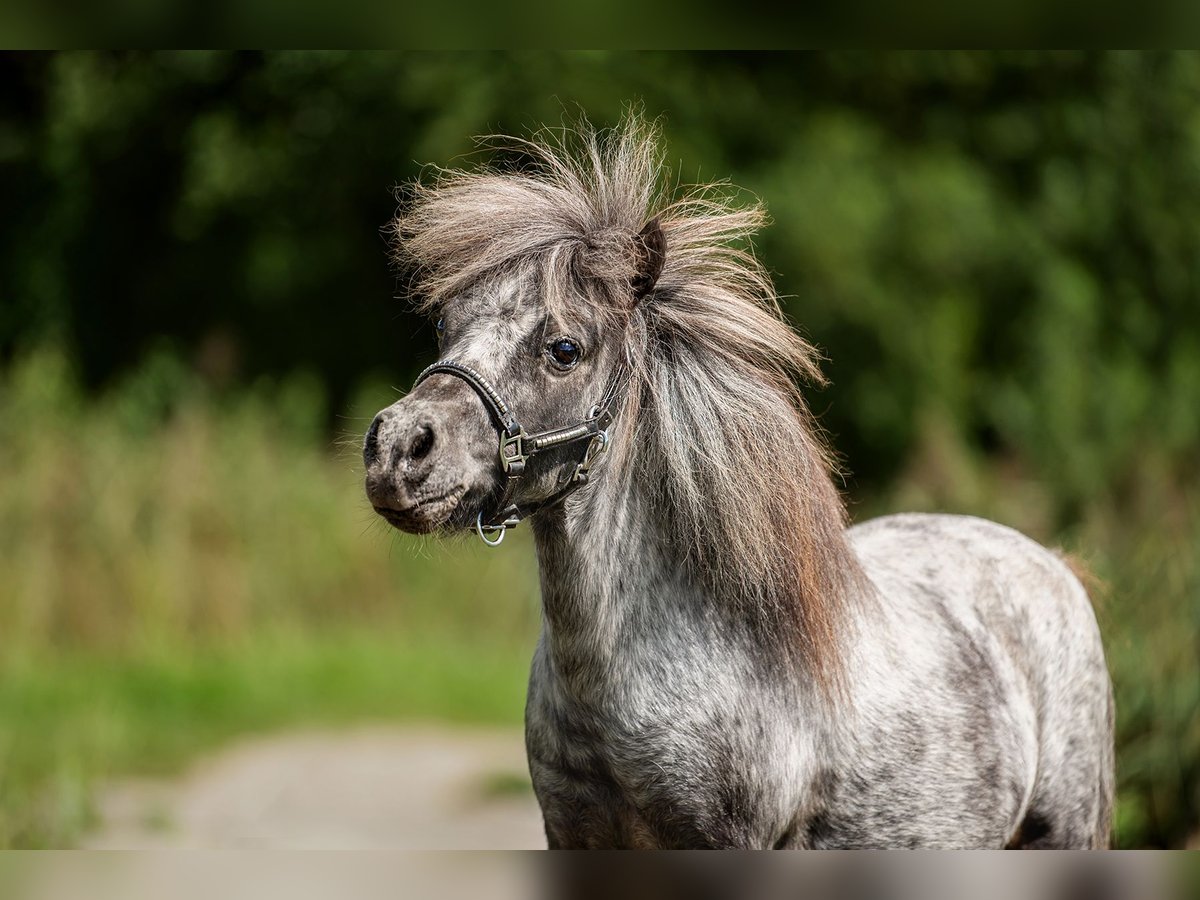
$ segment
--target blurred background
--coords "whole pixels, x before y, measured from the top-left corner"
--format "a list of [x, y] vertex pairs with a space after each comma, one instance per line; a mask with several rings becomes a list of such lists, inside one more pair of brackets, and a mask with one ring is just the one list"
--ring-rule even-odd
[[[1200, 55], [1185, 53], [1047, 54], [307, 53], [4, 54], [0, 67], [0, 847], [72, 846], [103, 825], [103, 789], [113, 778], [177, 773], [231, 739], [293, 728], [351, 728], [397, 722], [517, 729], [538, 621], [536, 569], [527, 534], [490, 553], [473, 541], [442, 543], [388, 533], [362, 497], [358, 441], [368, 422], [435, 355], [432, 328], [407, 310], [380, 230], [395, 209], [392, 188], [432, 164], [470, 163], [473, 135], [557, 124], [583, 110], [598, 124], [612, 124], [631, 101], [664, 118], [669, 160], [683, 182], [725, 178], [766, 200], [774, 222], [758, 243], [796, 323], [826, 353], [830, 387], [808, 394], [849, 472], [844, 486], [855, 520], [904, 509], [973, 512], [1080, 555], [1100, 579], [1093, 589], [1118, 699], [1119, 846], [1181, 847], [1200, 838]], [[528, 791], [520, 778], [499, 775], [481, 788], [498, 795]]]

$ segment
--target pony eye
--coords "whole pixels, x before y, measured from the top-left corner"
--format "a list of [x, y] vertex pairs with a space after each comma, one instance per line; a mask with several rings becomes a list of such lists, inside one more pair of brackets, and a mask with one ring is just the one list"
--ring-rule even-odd
[[549, 344], [548, 351], [555, 364], [562, 368], [569, 368], [574, 366], [578, 361], [581, 355], [581, 349], [576, 342], [568, 338], [561, 338]]
[[435, 327], [436, 331], [440, 334], [444, 332], [445, 328], [445, 322], [444, 318], [440, 318], [435, 322]]

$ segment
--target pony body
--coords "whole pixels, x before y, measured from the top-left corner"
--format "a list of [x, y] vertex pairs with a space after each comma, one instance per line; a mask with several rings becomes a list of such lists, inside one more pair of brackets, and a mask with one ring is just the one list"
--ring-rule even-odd
[[[966, 517], [904, 515], [848, 528], [826, 454], [797, 383], [819, 378], [813, 350], [783, 320], [770, 280], [748, 248], [764, 214], [708, 185], [675, 197], [661, 185], [661, 152], [655, 130], [633, 115], [610, 135], [583, 132], [521, 144], [532, 166], [447, 173], [416, 187], [395, 222], [398, 255], [412, 270], [421, 301], [443, 322], [442, 357], [482, 372], [536, 428], [574, 420], [619, 364], [630, 373], [611, 432], [611, 448], [586, 487], [531, 519], [541, 575], [544, 629], [533, 660], [526, 717], [530, 767], [551, 847], [1086, 847], [1106, 845], [1112, 793], [1112, 700], [1098, 632], [1085, 590], [1054, 554], [1003, 526]], [[377, 418], [367, 439], [368, 493], [377, 509], [405, 531], [460, 528], [494, 504], [498, 485], [488, 420], [463, 384], [434, 376]], [[550, 458], [530, 469], [524, 500], [550, 497], [569, 460]], [[563, 334], [584, 349], [579, 363], [562, 368], [541, 351]]]
[[697, 588], [654, 561], [641, 544], [616, 538], [607, 566], [585, 535], [567, 536], [559, 523], [536, 523], [547, 625], [535, 656], [526, 718], [530, 765], [552, 846], [573, 847], [1106, 847], [1112, 795], [1111, 697], [1094, 618], [1084, 590], [1055, 555], [1008, 528], [965, 516], [900, 515], [875, 520], [849, 530], [849, 541], [870, 579], [873, 600], [848, 628], [846, 693], [834, 704], [794, 670], [774, 670], [750, 632], [698, 611]]

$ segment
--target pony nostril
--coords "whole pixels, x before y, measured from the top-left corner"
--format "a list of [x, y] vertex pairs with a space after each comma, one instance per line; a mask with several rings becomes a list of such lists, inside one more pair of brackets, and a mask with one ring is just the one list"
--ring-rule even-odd
[[409, 453], [410, 458], [415, 461], [421, 460], [429, 454], [433, 448], [435, 441], [433, 429], [428, 425], [422, 425], [412, 442]]
[[377, 461], [379, 457], [378, 433], [382, 420], [382, 414], [375, 416], [364, 438], [363, 454], [364, 464], [368, 467], [373, 466]]

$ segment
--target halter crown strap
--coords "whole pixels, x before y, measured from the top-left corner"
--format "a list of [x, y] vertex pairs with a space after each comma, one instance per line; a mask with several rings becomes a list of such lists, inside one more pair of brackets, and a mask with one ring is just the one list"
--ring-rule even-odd
[[[477, 518], [476, 529], [481, 539], [490, 546], [499, 546], [507, 529], [515, 526], [524, 518], [561, 501], [570, 493], [587, 483], [591, 466], [608, 445], [607, 428], [615, 417], [613, 405], [618, 391], [626, 379], [625, 367], [619, 366], [610, 379], [601, 401], [592, 407], [587, 418], [575, 424], [531, 434], [526, 433], [501, 396], [483, 376], [469, 366], [453, 362], [437, 362], [424, 369], [415, 379], [414, 388], [434, 374], [447, 374], [465, 381], [480, 398], [499, 432], [499, 462], [506, 479], [496, 513], [485, 522], [482, 511]], [[581, 458], [566, 481], [550, 496], [520, 509], [511, 500], [529, 458], [537, 453], [585, 440], [589, 441]], [[485, 533], [500, 534], [495, 540], [489, 540]]]

